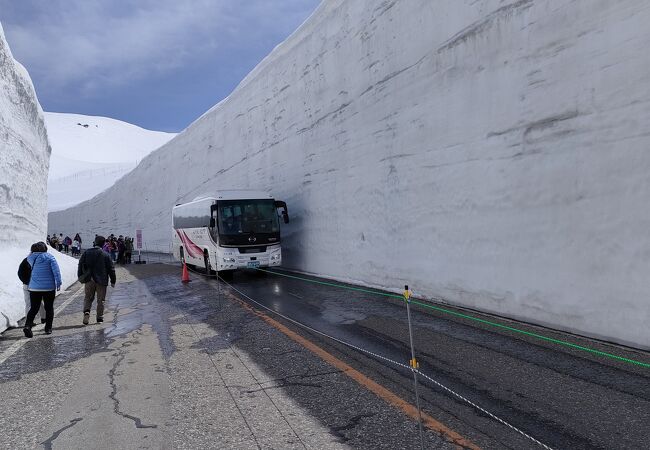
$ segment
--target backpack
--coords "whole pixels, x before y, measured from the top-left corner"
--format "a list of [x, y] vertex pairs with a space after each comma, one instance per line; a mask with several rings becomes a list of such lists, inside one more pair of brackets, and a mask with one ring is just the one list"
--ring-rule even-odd
[[32, 266], [28, 263], [27, 257], [20, 263], [18, 271], [18, 276], [22, 283], [26, 285], [30, 284], [32, 270]]

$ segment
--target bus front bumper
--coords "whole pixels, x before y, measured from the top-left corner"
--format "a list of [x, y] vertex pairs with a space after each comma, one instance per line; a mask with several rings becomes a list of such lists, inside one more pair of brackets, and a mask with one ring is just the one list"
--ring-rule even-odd
[[265, 253], [249, 254], [239, 254], [227, 255], [221, 258], [218, 264], [217, 270], [227, 270], [250, 269], [264, 268], [280, 266], [282, 262], [282, 257], [281, 250], [277, 248], [277, 250]]

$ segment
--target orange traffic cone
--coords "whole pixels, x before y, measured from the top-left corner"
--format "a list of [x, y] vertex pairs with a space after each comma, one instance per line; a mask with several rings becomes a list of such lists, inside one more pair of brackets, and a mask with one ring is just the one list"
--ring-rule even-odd
[[184, 283], [187, 283], [191, 281], [189, 277], [189, 275], [187, 267], [185, 261], [183, 264], [182, 277], [181, 281]]

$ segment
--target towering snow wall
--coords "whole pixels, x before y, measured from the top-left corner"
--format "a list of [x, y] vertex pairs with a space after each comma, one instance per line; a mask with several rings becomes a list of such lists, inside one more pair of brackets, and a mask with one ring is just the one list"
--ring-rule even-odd
[[338, 279], [397, 289], [407, 282], [419, 294], [478, 309], [650, 349], [650, 282], [650, 135], [647, 128], [650, 117], [650, 10], [644, 0], [599, 0], [438, 1], [426, 0], [377, 1], [326, 0], [306, 23], [272, 53], [226, 98], [165, 146], [150, 155], [116, 186], [76, 208], [51, 214], [51, 230], [128, 233], [141, 226], [149, 247], [169, 248], [171, 205], [220, 188], [265, 188], [288, 203], [293, 222], [284, 228], [285, 266]]
[[24, 316], [22, 285], [16, 275], [18, 265], [28, 252], [32, 242], [45, 239], [46, 229], [47, 179], [50, 151], [43, 114], [28, 73], [19, 63], [14, 60], [0, 24], [0, 332]]

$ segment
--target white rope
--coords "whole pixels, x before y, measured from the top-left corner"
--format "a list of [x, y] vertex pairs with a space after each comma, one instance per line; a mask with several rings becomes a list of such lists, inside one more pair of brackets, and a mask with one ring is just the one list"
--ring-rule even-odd
[[392, 364], [415, 372], [444, 390], [475, 408], [495, 420], [542, 447], [548, 450], [553, 450], [551, 447], [543, 443], [511, 424], [473, 402], [431, 377], [416, 369], [412, 369], [410, 366], [393, 360], [389, 358], [352, 344], [313, 328], [276, 311], [257, 301], [224, 280], [220, 276], [215, 275], [218, 280], [220, 280], [229, 287], [260, 307], [300, 327], [356, 350]]
[[515, 431], [525, 437], [531, 440], [542, 447], [548, 450], [553, 450], [552, 448], [546, 445], [507, 422], [459, 394], [447, 387], [441, 383], [418, 370], [414, 370], [419, 374], [426, 379], [430, 381], [438, 386], [448, 392], [472, 406], [490, 417]]

